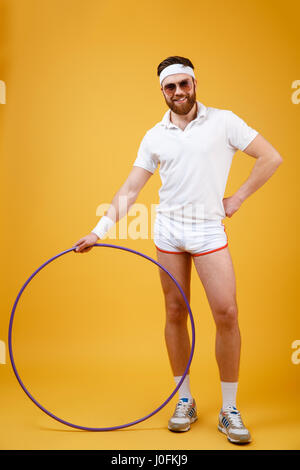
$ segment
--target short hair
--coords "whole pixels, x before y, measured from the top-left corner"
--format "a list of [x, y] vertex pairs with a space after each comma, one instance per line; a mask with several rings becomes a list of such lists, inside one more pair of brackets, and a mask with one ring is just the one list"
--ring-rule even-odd
[[170, 65], [177, 64], [179, 63], [180, 64], [191, 67], [193, 70], [194, 68], [194, 67], [191, 61], [187, 58], [186, 58], [179, 56], [171, 56], [167, 58], [160, 63], [157, 68], [157, 75], [160, 76], [161, 72], [167, 67]]

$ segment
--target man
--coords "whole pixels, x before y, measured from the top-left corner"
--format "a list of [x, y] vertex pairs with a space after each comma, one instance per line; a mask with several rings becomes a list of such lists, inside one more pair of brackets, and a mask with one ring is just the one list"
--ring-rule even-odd
[[[232, 216], [247, 198], [267, 181], [282, 161], [282, 157], [262, 136], [231, 111], [208, 107], [196, 100], [197, 81], [194, 72], [194, 67], [189, 59], [173, 55], [160, 63], [157, 71], [160, 81], [162, 94], [169, 109], [161, 121], [148, 131], [141, 142], [137, 157], [126, 181], [115, 195], [108, 210], [90, 234], [76, 242], [76, 252], [88, 252], [99, 238], [103, 238], [109, 229], [124, 216], [136, 199], [139, 193], [159, 164], [162, 183], [154, 230], [154, 240], [157, 251], [157, 259], [177, 280], [190, 300], [190, 280], [192, 259], [205, 291], [216, 326], [216, 358], [219, 370], [223, 402], [219, 416], [218, 429], [225, 434], [231, 443], [246, 443], [252, 440], [236, 406], [240, 352], [240, 334], [238, 322], [235, 275], [224, 225], [221, 219]], [[177, 288], [166, 273], [160, 270], [160, 277], [165, 299], [166, 315], [165, 338], [171, 366], [176, 384], [182, 379], [190, 353], [190, 344], [187, 326], [187, 309]], [[191, 393], [188, 373], [179, 390], [179, 399], [175, 411], [168, 424], [170, 431], [187, 432], [197, 417], [196, 403]], [[255, 164], [248, 178], [232, 196], [224, 198], [224, 192], [233, 156], [238, 149], [255, 158]], [[121, 198], [126, 201], [125, 209], [120, 207]]]

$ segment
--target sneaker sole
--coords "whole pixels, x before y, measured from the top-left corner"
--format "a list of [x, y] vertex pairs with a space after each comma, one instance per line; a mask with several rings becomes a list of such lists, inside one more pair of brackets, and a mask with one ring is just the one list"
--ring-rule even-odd
[[237, 444], [247, 444], [251, 442], [251, 439], [247, 440], [248, 441], [243, 441], [235, 440], [229, 437], [225, 428], [224, 428], [219, 425], [218, 426], [218, 430], [226, 435], [228, 440], [232, 443]]
[[[168, 430], [172, 431], [173, 432], [185, 432], [189, 430], [190, 430], [190, 425], [187, 426], [189, 427], [182, 429], [172, 429], [168, 424]], [[193, 418], [192, 417], [190, 424], [193, 424], [196, 420], [197, 422], [198, 417], [197, 416]]]

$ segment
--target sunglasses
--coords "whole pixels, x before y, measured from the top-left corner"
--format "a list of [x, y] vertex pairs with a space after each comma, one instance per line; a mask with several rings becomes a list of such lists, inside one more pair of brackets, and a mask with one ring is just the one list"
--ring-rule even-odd
[[[192, 81], [188, 79], [184, 79], [178, 83], [179, 87], [185, 92], [189, 92], [192, 88]], [[166, 94], [170, 96], [173, 95], [176, 89], [177, 84], [173, 83], [169, 83], [163, 87], [164, 90]]]

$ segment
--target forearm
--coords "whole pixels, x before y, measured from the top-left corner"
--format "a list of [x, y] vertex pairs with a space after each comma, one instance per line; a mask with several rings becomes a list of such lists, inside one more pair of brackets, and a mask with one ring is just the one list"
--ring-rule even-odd
[[104, 215], [112, 219], [116, 223], [123, 217], [124, 217], [134, 203], [137, 197], [136, 193], [130, 191], [126, 186], [122, 186], [118, 192], [114, 196], [109, 207]]
[[105, 213], [101, 218], [95, 228], [90, 232], [95, 234], [99, 238], [104, 238], [106, 234], [122, 217], [126, 215], [129, 210], [136, 200], [139, 193], [152, 174], [151, 172], [140, 167], [134, 165], [125, 182], [114, 196], [108, 208]]
[[115, 223], [119, 221], [122, 217], [126, 215], [132, 205], [135, 201], [137, 197], [137, 193], [129, 189], [126, 183], [120, 189], [114, 196], [110, 205], [105, 214], [100, 220], [96, 226], [92, 231], [92, 233], [95, 233], [99, 238], [103, 238], [108, 231], [112, 228]]
[[235, 192], [234, 196], [241, 200], [242, 202], [246, 199], [263, 185], [271, 177], [278, 167], [283, 161], [280, 155], [272, 157], [259, 157], [256, 161], [248, 178], [240, 188]]

